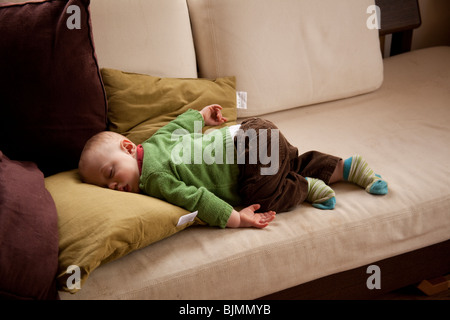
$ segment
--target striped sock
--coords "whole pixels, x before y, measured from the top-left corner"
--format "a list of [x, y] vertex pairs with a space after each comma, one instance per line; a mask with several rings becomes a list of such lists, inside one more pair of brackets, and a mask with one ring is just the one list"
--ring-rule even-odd
[[383, 195], [388, 193], [388, 185], [386, 181], [382, 179], [380, 175], [375, 174], [372, 169], [368, 166], [367, 162], [359, 155], [354, 155], [344, 161], [344, 180], [354, 183], [364, 188], [369, 193], [374, 194]]
[[306, 200], [311, 203], [315, 207], [324, 210], [329, 210], [334, 209], [336, 202], [335, 196], [335, 192], [327, 185], [321, 180], [313, 178], [306, 178], [308, 182], [308, 195]]

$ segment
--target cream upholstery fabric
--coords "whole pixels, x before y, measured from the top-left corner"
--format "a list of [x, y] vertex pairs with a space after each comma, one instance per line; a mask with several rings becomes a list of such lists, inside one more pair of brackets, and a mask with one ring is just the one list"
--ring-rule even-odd
[[196, 61], [186, 1], [182, 0], [92, 0], [90, 7], [96, 53], [101, 67], [115, 68], [124, 71], [150, 74], [155, 76], [196, 78], [197, 74]]
[[248, 110], [238, 110], [238, 117], [252, 116], [351, 96], [371, 91], [379, 87], [382, 81], [382, 65], [379, 47], [378, 30], [369, 30], [366, 23], [370, 15], [366, 13], [368, 6], [373, 4], [374, 0], [347, 0], [343, 1], [327, 0], [315, 1], [303, 0], [188, 0], [189, 10], [201, 77], [215, 78], [219, 76], [234, 75], [237, 79], [237, 90], [248, 92]]
[[305, 204], [290, 212], [279, 214], [274, 222], [265, 229], [220, 229], [204, 227], [193, 227], [95, 270], [79, 293], [75, 295], [60, 293], [63, 299], [252, 299], [324, 276], [360, 266], [449, 239], [450, 235], [450, 125], [450, 47], [439, 47], [417, 51], [387, 59], [385, 63], [385, 80], [381, 88], [375, 92], [347, 99], [275, 113], [268, 116], [301, 151], [315, 149], [345, 157], [357, 152], [364, 155], [372, 167], [389, 181], [389, 194], [381, 197], [368, 194], [360, 188], [344, 183], [336, 184], [337, 204], [333, 211], [322, 211]]

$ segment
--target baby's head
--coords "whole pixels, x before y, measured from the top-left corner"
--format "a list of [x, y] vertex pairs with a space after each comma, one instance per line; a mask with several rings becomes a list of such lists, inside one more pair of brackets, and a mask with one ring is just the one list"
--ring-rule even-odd
[[139, 193], [139, 169], [137, 161], [137, 148], [135, 144], [120, 134], [108, 131], [105, 131], [97, 134], [88, 140], [82, 152], [79, 163], [79, 173], [82, 181], [88, 183], [121, 191], [132, 192]]

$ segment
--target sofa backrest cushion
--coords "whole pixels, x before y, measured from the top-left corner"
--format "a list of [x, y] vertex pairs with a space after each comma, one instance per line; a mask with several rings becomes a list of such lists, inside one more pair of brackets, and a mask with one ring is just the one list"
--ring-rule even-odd
[[238, 117], [252, 116], [362, 94], [376, 89], [382, 84], [383, 72], [377, 29], [369, 29], [368, 25], [372, 26], [373, 18], [372, 10], [373, 0], [347, 0], [343, 1], [327, 0], [315, 1], [303, 0], [187, 0], [190, 14], [199, 68], [199, 76], [213, 78], [230, 75], [236, 76], [237, 91], [247, 91], [247, 110], [238, 110]]
[[77, 167], [80, 155], [85, 143], [92, 135], [106, 129], [107, 102], [99, 71], [92, 41], [88, 0], [57, 0], [5, 5], [0, 5], [0, 149], [12, 159], [32, 161], [47, 175]]
[[186, 0], [96, 0], [91, 2], [92, 23], [97, 56], [101, 67], [112, 68], [130, 72], [142, 73], [168, 77], [197, 77], [196, 61]]

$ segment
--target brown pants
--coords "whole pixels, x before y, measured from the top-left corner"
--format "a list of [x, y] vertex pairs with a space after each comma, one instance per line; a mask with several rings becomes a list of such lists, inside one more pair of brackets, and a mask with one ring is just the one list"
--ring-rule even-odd
[[[313, 151], [298, 155], [298, 149], [290, 144], [280, 131], [277, 135], [271, 133], [273, 129], [279, 129], [272, 122], [258, 118], [251, 118], [243, 121], [235, 139], [238, 155], [238, 164], [240, 172], [239, 177], [239, 191], [245, 206], [253, 204], [261, 204], [260, 211], [272, 210], [278, 212], [283, 212], [305, 201], [308, 191], [308, 183], [305, 177], [321, 178], [327, 185], [338, 163], [341, 158]], [[278, 168], [274, 174], [262, 175], [261, 168], [268, 168], [271, 163], [261, 164], [259, 156], [257, 163], [252, 164], [249, 158], [256, 154], [260, 155], [265, 153], [270, 158], [275, 159], [271, 152], [274, 138], [278, 140]], [[265, 133], [262, 137], [268, 142], [259, 145], [261, 131]], [[257, 135], [244, 135], [251, 129], [255, 130]], [[256, 145], [258, 150], [254, 150]]]

